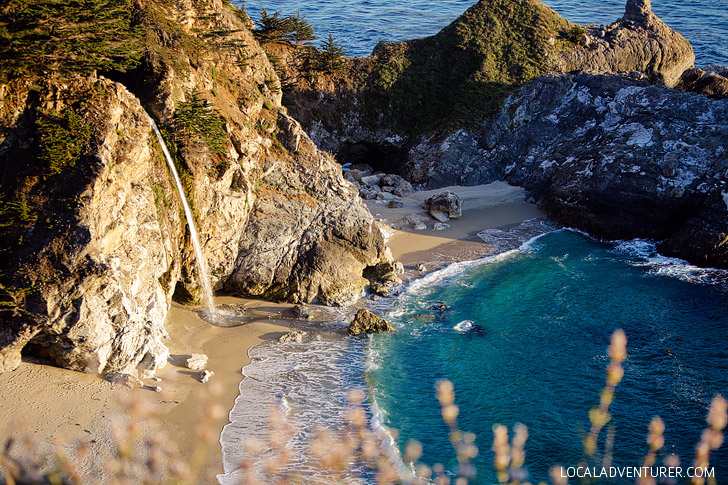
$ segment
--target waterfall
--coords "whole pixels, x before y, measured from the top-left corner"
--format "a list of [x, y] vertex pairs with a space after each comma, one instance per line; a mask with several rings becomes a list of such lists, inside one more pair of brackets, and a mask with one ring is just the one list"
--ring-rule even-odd
[[162, 136], [156, 124], [152, 118], [148, 116], [152, 128], [155, 133], [160, 144], [170, 169], [174, 177], [178, 192], [184, 208], [185, 215], [188, 225], [193, 245], [200, 277], [200, 283], [203, 290], [203, 303], [206, 307], [209, 314], [213, 316], [214, 312], [213, 294], [206, 263], [203, 254], [192, 212], [188, 204], [180, 178], [173, 161]]

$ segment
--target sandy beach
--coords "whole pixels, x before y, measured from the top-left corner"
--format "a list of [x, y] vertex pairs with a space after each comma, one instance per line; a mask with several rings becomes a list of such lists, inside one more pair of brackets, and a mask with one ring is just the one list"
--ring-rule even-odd
[[[185, 460], [192, 456], [214, 464], [209, 470], [212, 474], [221, 472], [219, 436], [238, 391], [242, 368], [249, 363], [248, 348], [265, 340], [277, 340], [294, 322], [289, 305], [226, 296], [216, 297], [216, 304], [243, 305], [248, 323], [227, 329], [210, 325], [189, 308], [174, 303], [166, 321], [171, 356], [169, 364], [157, 373], [160, 381], [144, 380], [145, 387], [132, 390], [118, 384], [114, 385], [95, 376], [66, 370], [29, 361], [25, 362], [15, 371], [0, 375], [0, 443], [22, 431], [33, 438], [36, 448], [47, 454], [53, 449], [55, 443], [71, 443], [82, 438], [92, 441], [90, 463], [104, 460], [100, 455], [111, 441], [110, 422], [114, 415], [129, 415], [129, 399], [145, 402], [153, 409], [156, 423], [178, 443], [180, 457]], [[388, 243], [395, 258], [405, 264], [405, 279], [418, 276], [415, 265], [423, 263], [428, 271], [450, 262], [477, 258], [493, 251], [476, 234], [486, 228], [506, 228], [541, 215], [536, 207], [525, 201], [524, 190], [498, 182], [489, 185], [472, 187], [453, 187], [431, 191], [416, 192], [404, 200], [404, 208], [390, 209], [371, 200], [366, 203], [389, 236]], [[462, 219], [448, 221], [449, 227], [439, 231], [433, 229], [434, 221], [419, 206], [424, 199], [443, 190], [451, 190], [459, 194], [463, 202]], [[198, 373], [185, 368], [186, 358], [193, 353], [205, 353], [209, 358], [207, 369], [215, 373], [208, 384], [198, 382]], [[214, 402], [225, 411], [222, 419], [206, 421], [204, 403], [210, 401], [210, 390], [215, 390]], [[404, 218], [417, 213], [427, 225], [427, 230], [415, 231]], [[86, 470], [94, 476], [100, 473], [97, 463]], [[203, 422], [210, 424], [201, 437], [199, 425]], [[163, 392], [154, 392], [153, 386], [160, 386]], [[17, 422], [20, 416], [25, 424]]]

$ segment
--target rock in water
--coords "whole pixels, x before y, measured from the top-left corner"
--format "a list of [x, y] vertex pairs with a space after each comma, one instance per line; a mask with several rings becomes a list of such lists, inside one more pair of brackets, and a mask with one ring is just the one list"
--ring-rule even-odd
[[302, 304], [298, 304], [294, 306], [292, 311], [295, 318], [305, 320], [313, 319], [314, 317], [306, 306]]
[[372, 292], [376, 295], [384, 297], [389, 297], [390, 293], [388, 289], [385, 285], [379, 283], [375, 283], [370, 286]]
[[349, 335], [358, 335], [364, 333], [376, 333], [394, 331], [394, 328], [387, 321], [367, 310], [363, 309], [358, 311], [354, 319], [349, 326], [348, 331]]
[[450, 191], [444, 191], [425, 200], [422, 204], [422, 208], [428, 211], [432, 217], [441, 222], [445, 222], [451, 219], [458, 219], [462, 216], [461, 203], [460, 197], [456, 194]]
[[186, 360], [186, 367], [192, 370], [196, 371], [200, 371], [204, 370], [207, 365], [208, 361], [208, 357], [204, 354], [194, 353]]
[[287, 343], [291, 342], [296, 343], [303, 343], [308, 334], [307, 332], [303, 331], [291, 331], [293, 332], [286, 333], [280, 337], [279, 336], [278, 342], [283, 343]]

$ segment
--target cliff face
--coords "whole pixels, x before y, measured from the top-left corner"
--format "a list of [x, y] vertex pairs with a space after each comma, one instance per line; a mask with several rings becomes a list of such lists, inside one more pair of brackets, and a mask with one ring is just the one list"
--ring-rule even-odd
[[286, 93], [285, 102], [319, 146], [337, 154], [341, 162], [373, 162], [376, 169], [408, 175], [402, 165], [415, 155], [409, 150], [425, 138], [441, 139], [461, 129], [475, 130], [498, 110], [507, 96], [529, 81], [548, 72], [616, 73], [642, 76], [654, 83], [675, 86], [684, 71], [693, 65], [695, 56], [689, 43], [652, 13], [649, 0], [629, 0], [623, 17], [610, 26], [581, 28], [562, 18], [538, 0], [481, 0], [435, 36], [406, 42], [381, 42], [369, 58], [351, 60], [345, 70], [332, 76], [333, 84], [300, 82]]
[[[223, 1], [122, 2], [114, 17], [97, 22], [112, 22], [126, 48], [120, 53], [118, 42], [75, 42], [72, 55], [57, 47], [54, 32], [86, 32], [81, 28], [94, 20], [60, 2], [55, 29], [46, 41], [21, 48], [15, 57], [3, 52], [8, 75], [0, 88], [0, 164], [2, 173], [0, 237], [4, 250], [1, 266], [0, 371], [16, 368], [23, 350], [41, 355], [68, 369], [131, 373], [137, 365], [152, 365], [164, 351], [164, 320], [173, 296], [194, 301], [199, 296], [198, 279], [180, 201], [146, 112], [157, 118], [181, 176], [198, 225], [204, 254], [216, 289], [283, 300], [345, 304], [358, 296], [369, 282], [362, 277], [365, 268], [386, 267], [392, 260], [373, 218], [330, 156], [319, 151], [281, 105], [280, 81], [251, 33], [248, 16]], [[12, 35], [21, 40], [38, 15], [33, 3], [11, 2], [2, 12]]]
[[659, 249], [665, 254], [678, 256], [701, 266], [728, 267], [728, 208], [725, 195], [728, 191], [728, 102], [617, 77], [581, 75], [539, 79], [509, 99], [503, 109], [483, 135], [494, 149], [487, 151], [486, 160], [502, 168], [506, 181], [529, 189], [546, 214], [561, 224], [581, 228], [596, 236], [613, 239], [642, 237], [662, 241]]

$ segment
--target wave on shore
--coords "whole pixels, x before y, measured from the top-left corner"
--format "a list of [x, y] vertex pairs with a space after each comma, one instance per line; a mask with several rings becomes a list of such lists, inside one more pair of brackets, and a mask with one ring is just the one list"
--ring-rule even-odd
[[[270, 407], [275, 407], [283, 411], [296, 431], [288, 442], [293, 452], [292, 468], [308, 483], [317, 483], [320, 478], [306, 451], [317, 427], [336, 429], [344, 426], [343, 412], [346, 408], [346, 394], [348, 389], [374, 387], [378, 384], [370, 379], [384, 364], [370, 339], [349, 338], [343, 330], [354, 315], [354, 309], [322, 308], [325, 315], [318, 320], [326, 323], [310, 324], [311, 336], [303, 344], [267, 342], [250, 349], [251, 364], [242, 371], [246, 378], [240, 383], [240, 393], [230, 414], [230, 423], [224, 428], [221, 438], [225, 474], [218, 477], [221, 483], [238, 483], [240, 476], [239, 465], [244, 453], [243, 440], [254, 438], [264, 442], [269, 433], [267, 425]], [[478, 260], [453, 263], [410, 282], [399, 296], [368, 302], [371, 308], [390, 319], [395, 326], [407, 307], [406, 301], [418, 298], [431, 288], [451, 284], [461, 284], [460, 276], [473, 266], [488, 262], [503, 262], [522, 253], [538, 250], [540, 236], [559, 230], [542, 219], [532, 219], [507, 230], [484, 229], [479, 236], [496, 250], [496, 254]], [[682, 280], [710, 284], [728, 281], [728, 272], [694, 267], [683, 261], [658, 255], [654, 243], [642, 240], [607, 242], [607, 250], [627, 259], [634, 265], [648, 267], [648, 273], [676, 277]], [[386, 433], [387, 409], [381, 407], [369, 391], [368, 403], [371, 423], [383, 436], [382, 446], [388, 449], [387, 453], [404, 475], [410, 470], [402, 461], [394, 438]], [[345, 483], [370, 483], [374, 480], [365, 469], [353, 470]], [[479, 327], [473, 320], [464, 320], [451, 327], [456, 333], [469, 334]], [[424, 321], [418, 323], [419, 331], [425, 331], [431, 325]], [[265, 452], [255, 460], [265, 458]]]

